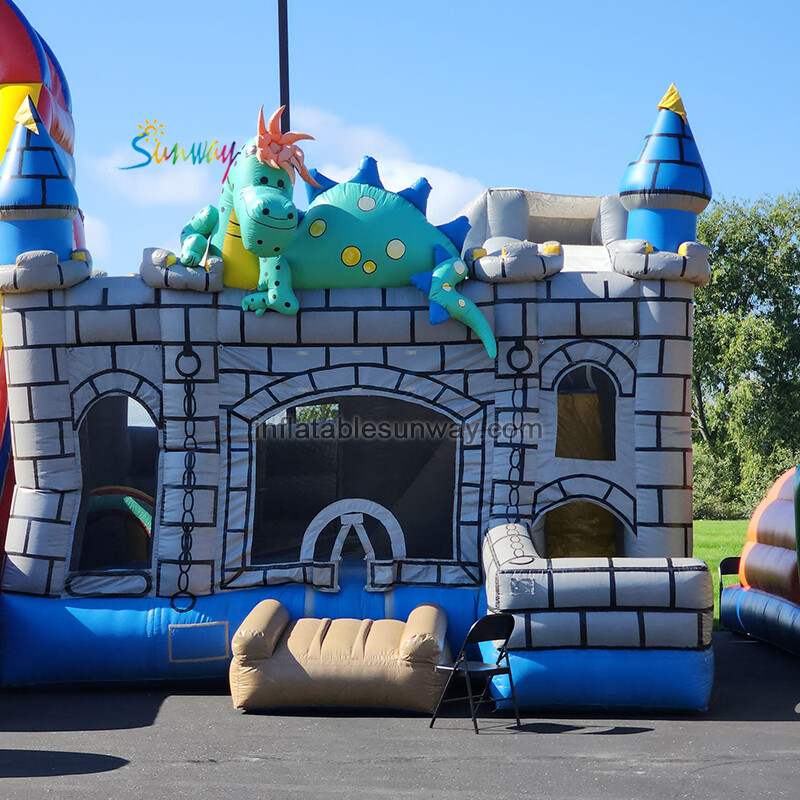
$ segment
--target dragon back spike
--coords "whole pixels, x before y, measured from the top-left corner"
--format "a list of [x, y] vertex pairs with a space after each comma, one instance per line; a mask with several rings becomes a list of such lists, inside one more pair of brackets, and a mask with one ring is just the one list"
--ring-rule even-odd
[[382, 183], [379, 174], [376, 160], [369, 156], [364, 156], [361, 161], [357, 173], [350, 179], [349, 183], [357, 183], [366, 184], [381, 189], [385, 188]]
[[471, 226], [467, 217], [462, 215], [449, 222], [442, 225], [436, 226], [438, 230], [445, 234], [452, 242], [460, 253], [463, 248], [464, 242]]
[[413, 204], [421, 213], [426, 214], [428, 198], [432, 190], [430, 183], [422, 176], [409, 187], [397, 193], [405, 199]]

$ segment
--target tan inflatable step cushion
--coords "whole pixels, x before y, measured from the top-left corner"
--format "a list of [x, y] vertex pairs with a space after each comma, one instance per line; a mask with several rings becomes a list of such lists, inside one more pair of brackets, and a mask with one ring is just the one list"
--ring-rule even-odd
[[432, 711], [442, 688], [442, 678], [433, 668], [446, 658], [446, 614], [440, 607], [428, 603], [411, 611], [408, 621], [303, 618], [290, 625], [287, 610], [274, 599], [259, 604], [246, 618], [234, 636], [230, 680], [234, 707], [245, 709], [290, 706], [367, 706]]

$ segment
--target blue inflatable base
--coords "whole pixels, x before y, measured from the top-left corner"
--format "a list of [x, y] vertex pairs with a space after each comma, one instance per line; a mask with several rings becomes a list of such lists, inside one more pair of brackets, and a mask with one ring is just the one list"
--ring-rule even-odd
[[800, 655], [800, 606], [785, 599], [754, 589], [745, 589], [740, 586], [732, 586], [723, 589], [720, 613], [720, 623], [727, 629], [748, 635], [779, 647], [796, 655]]
[[[189, 679], [226, 679], [231, 655], [229, 642], [246, 615], [263, 599], [274, 598], [285, 604], [292, 620], [305, 616], [306, 588], [300, 584], [225, 592], [198, 598], [194, 609], [181, 614], [171, 609], [168, 598], [148, 598], [56, 599], [8, 594], [0, 596], [0, 685], [25, 686], [52, 684], [182, 681]], [[448, 640], [456, 651], [477, 616], [480, 589], [413, 587], [396, 587], [391, 598], [393, 618], [405, 620], [413, 608], [426, 601], [440, 604], [448, 614]], [[384, 593], [369, 593], [340, 575], [342, 590], [337, 593], [313, 592], [313, 617], [383, 618], [386, 606]]]
[[[524, 708], [556, 706], [655, 709], [707, 710], [714, 678], [713, 650], [709, 648], [699, 651], [659, 650], [566, 649], [531, 651], [511, 651], [510, 661], [518, 705]], [[508, 676], [499, 676], [493, 680], [492, 693], [499, 708], [512, 708]], [[481, 649], [484, 660], [495, 661], [498, 651], [490, 644], [482, 644]]]

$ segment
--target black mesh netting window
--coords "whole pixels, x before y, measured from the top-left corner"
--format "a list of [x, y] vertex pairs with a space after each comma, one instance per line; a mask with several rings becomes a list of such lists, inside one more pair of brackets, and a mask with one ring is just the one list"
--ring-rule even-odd
[[558, 383], [558, 409], [556, 452], [556, 457], [591, 460], [614, 460], [616, 456], [616, 393], [613, 380], [601, 369], [588, 365], [581, 365], [570, 371]]
[[[395, 516], [402, 529], [408, 558], [453, 559], [454, 498], [458, 432], [450, 418], [416, 403], [374, 395], [350, 395], [330, 398], [313, 405], [292, 408], [258, 428], [256, 436], [256, 490], [252, 555], [254, 563], [297, 562], [305, 529], [319, 512], [341, 499], [356, 498], [377, 502]], [[378, 559], [390, 559], [393, 555], [387, 531], [378, 520], [365, 515], [362, 522]], [[343, 523], [334, 518], [316, 540], [315, 559], [327, 561]], [[363, 548], [353, 533], [346, 540], [342, 557], [363, 557]]]
[[617, 517], [604, 507], [588, 501], [577, 500], [562, 505], [547, 513], [545, 520], [545, 557], [550, 558], [601, 557], [606, 558], [623, 555], [625, 526]]
[[122, 568], [149, 568], [152, 555], [152, 536], [157, 488], [158, 448], [158, 431], [148, 413], [141, 404], [128, 396], [103, 396], [90, 407], [79, 428], [80, 459], [83, 481], [81, 503], [75, 534], [72, 568], [83, 571]]

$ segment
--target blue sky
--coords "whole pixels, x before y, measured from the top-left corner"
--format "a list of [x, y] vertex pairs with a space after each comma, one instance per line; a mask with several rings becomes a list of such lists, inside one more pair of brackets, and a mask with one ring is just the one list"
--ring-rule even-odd
[[[486, 186], [511, 186], [567, 194], [615, 193], [627, 162], [634, 158], [655, 116], [657, 103], [672, 81], [679, 89], [716, 195], [750, 197], [793, 191], [798, 186], [800, 61], [796, 56], [800, 6], [791, 2], [722, 0], [654, 2], [587, 2], [384, 0], [289, 0], [292, 126], [317, 137], [305, 145], [306, 163], [340, 180], [350, 176], [364, 153], [377, 157], [386, 185], [397, 190], [425, 174], [434, 187], [429, 208], [434, 222], [444, 222]], [[272, 110], [279, 105], [276, 0], [232, 3], [184, 0], [124, 4], [105, 0], [17, 0], [19, 6], [56, 52], [68, 77], [74, 101], [78, 187], [96, 267], [117, 275], [137, 270], [143, 246], [176, 247], [181, 226], [202, 205], [217, 202], [222, 165], [150, 166], [125, 172], [117, 169], [141, 160], [129, 144], [147, 119], [163, 123], [165, 145], [210, 141], [242, 143], [253, 134], [259, 106]], [[300, 182], [295, 199], [305, 197]]]

